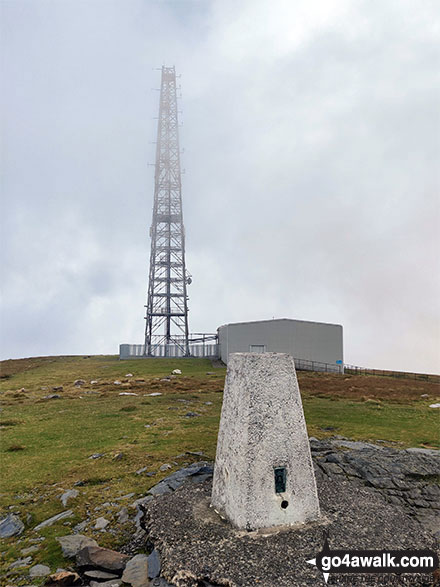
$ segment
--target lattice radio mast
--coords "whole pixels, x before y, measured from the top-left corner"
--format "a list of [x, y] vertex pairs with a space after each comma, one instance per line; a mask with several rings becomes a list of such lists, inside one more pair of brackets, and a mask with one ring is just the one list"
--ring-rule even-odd
[[189, 356], [189, 330], [188, 325], [187, 286], [192, 282], [185, 266], [185, 237], [182, 210], [180, 156], [178, 132], [178, 119], [175, 68], [162, 66], [162, 71], [155, 169], [155, 178], [153, 216], [150, 232], [151, 244], [148, 295], [146, 309], [145, 354], [154, 357], [157, 347], [164, 345], [164, 355], [168, 355], [169, 345], [177, 345], [185, 356]]

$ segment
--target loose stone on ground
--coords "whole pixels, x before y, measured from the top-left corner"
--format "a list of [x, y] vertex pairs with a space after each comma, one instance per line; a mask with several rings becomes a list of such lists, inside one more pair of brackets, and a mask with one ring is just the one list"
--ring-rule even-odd
[[12, 536], [21, 534], [25, 527], [23, 523], [17, 515], [13, 514], [9, 514], [4, 518], [0, 521], [0, 538], [8, 538]]
[[76, 535], [70, 535], [59, 537], [57, 539], [61, 546], [64, 557], [72, 558], [76, 556], [79, 552], [81, 550], [87, 546], [98, 546], [97, 542], [91, 538], [83, 535], [78, 534]]
[[145, 587], [148, 583], [148, 557], [143, 554], [138, 554], [128, 561], [126, 566], [122, 575], [122, 582], [128, 583], [134, 587]]

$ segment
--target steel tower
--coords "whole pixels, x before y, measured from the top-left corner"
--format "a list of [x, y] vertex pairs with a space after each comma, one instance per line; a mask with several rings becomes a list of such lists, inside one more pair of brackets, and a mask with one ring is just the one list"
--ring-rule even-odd
[[148, 294], [146, 309], [145, 354], [153, 357], [158, 346], [165, 345], [164, 350], [165, 357], [169, 354], [170, 345], [177, 345], [184, 355], [189, 355], [189, 340], [187, 294], [187, 285], [191, 283], [191, 278], [185, 268], [185, 237], [182, 212], [181, 177], [175, 68], [162, 66], [162, 70], [157, 138], [153, 213], [152, 224], [150, 229], [151, 245]]

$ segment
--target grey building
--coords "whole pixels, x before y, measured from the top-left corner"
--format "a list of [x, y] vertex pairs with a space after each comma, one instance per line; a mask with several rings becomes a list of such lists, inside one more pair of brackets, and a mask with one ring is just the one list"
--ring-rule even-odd
[[280, 352], [290, 354], [296, 359], [295, 364], [299, 368], [328, 371], [343, 371], [343, 330], [341, 325], [289, 319], [268, 320], [227, 324], [218, 328], [219, 353], [223, 362], [227, 364], [229, 354], [236, 352]]

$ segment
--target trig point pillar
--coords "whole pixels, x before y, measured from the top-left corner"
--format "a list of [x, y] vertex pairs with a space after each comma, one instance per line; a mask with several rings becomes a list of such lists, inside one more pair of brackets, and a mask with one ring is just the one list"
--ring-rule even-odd
[[289, 355], [280, 353], [235, 353], [229, 355], [213, 481], [212, 507], [238, 528], [250, 530], [280, 525], [289, 525], [317, 519], [320, 514], [314, 473], [306, 427], [293, 358]]

